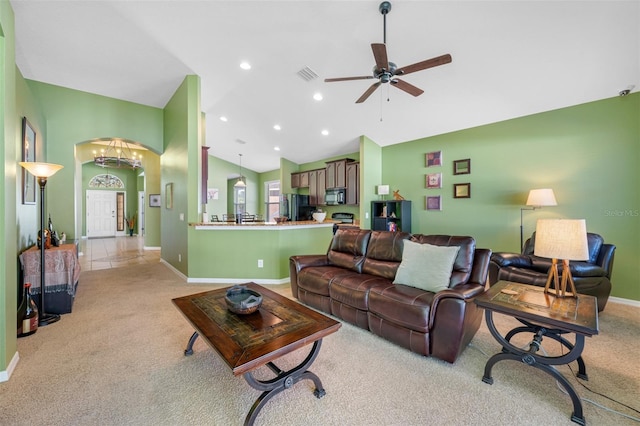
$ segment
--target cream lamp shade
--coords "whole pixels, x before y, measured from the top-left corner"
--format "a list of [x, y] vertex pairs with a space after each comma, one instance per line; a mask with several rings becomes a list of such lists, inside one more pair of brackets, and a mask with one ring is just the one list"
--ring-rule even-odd
[[56, 164], [39, 162], [19, 162], [19, 165], [26, 169], [30, 173], [36, 177], [42, 177], [46, 178], [50, 177], [63, 168], [64, 166]]
[[388, 195], [390, 190], [389, 187], [389, 185], [378, 185], [377, 188], [377, 194], [380, 195]]
[[534, 189], [530, 190], [526, 203], [527, 206], [556, 206], [557, 202], [554, 193], [552, 189], [544, 188], [546, 189]]
[[534, 251], [534, 254], [541, 257], [570, 260], [588, 260], [589, 256], [587, 239], [586, 222], [584, 219], [542, 219], [537, 221]]
[[[550, 285], [554, 284], [556, 297], [565, 297], [568, 283], [570, 286], [570, 297], [577, 297], [577, 293], [570, 268], [570, 260], [589, 260], [586, 226], [585, 219], [540, 219], [537, 223], [534, 250], [534, 255], [552, 259], [544, 292], [549, 293]], [[562, 259], [562, 268], [561, 279], [559, 276], [558, 259]]]

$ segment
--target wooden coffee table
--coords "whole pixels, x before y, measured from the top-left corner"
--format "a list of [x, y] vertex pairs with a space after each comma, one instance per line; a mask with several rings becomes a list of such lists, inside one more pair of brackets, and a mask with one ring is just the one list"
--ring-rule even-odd
[[[248, 283], [244, 286], [260, 293], [263, 298], [262, 306], [254, 313], [246, 315], [234, 314], [228, 310], [224, 298], [228, 287], [173, 299], [172, 301], [196, 331], [192, 335], [184, 351], [185, 355], [192, 355], [194, 342], [200, 336], [227, 364], [235, 376], [242, 375], [250, 386], [262, 392], [251, 408], [245, 420], [245, 425], [252, 425], [262, 407], [275, 395], [291, 387], [299, 381], [307, 379], [313, 381], [316, 388], [313, 394], [318, 398], [325, 396], [325, 391], [319, 378], [308, 369], [317, 357], [324, 337], [335, 332], [341, 327], [341, 323], [308, 308], [255, 283]], [[309, 354], [300, 364], [287, 371], [283, 371], [273, 363], [275, 359], [312, 343], [314, 343]], [[251, 372], [264, 364], [277, 376], [264, 381], [256, 379]]]
[[[496, 363], [503, 360], [515, 360], [539, 369], [553, 376], [565, 389], [573, 402], [573, 412], [570, 420], [585, 425], [581, 401], [573, 387], [562, 374], [558, 372], [554, 366], [568, 364], [574, 361], [578, 363], [578, 378], [588, 380], [585, 364], [581, 356], [584, 346], [584, 338], [598, 334], [597, 299], [592, 296], [579, 294], [575, 297], [560, 297], [544, 292], [545, 288], [506, 281], [498, 281], [483, 294], [474, 299], [476, 304], [485, 309], [485, 317], [487, 325], [492, 335], [503, 347], [502, 351], [489, 359], [485, 367], [483, 382], [493, 384], [491, 370]], [[523, 326], [512, 329], [504, 336], [496, 329], [493, 319], [494, 312], [515, 317]], [[537, 353], [545, 336], [558, 342], [569, 351], [559, 356], [548, 356]], [[533, 338], [527, 349], [515, 346], [510, 341], [513, 336], [525, 332], [533, 332]], [[575, 341], [574, 345], [562, 336], [566, 334], [575, 334]]]

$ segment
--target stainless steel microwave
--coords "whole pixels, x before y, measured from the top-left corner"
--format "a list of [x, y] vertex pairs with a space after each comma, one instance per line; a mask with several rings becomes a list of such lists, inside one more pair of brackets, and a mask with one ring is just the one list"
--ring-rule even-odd
[[345, 189], [327, 189], [325, 193], [325, 205], [336, 205], [345, 204], [346, 198], [346, 193]]

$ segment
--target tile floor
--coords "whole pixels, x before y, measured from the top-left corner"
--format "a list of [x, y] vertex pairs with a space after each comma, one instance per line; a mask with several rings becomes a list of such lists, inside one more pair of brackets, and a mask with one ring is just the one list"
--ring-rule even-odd
[[121, 236], [123, 237], [90, 239], [84, 238], [79, 241], [79, 249], [80, 255], [79, 259], [82, 271], [114, 268], [132, 265], [148, 263], [158, 263], [160, 260], [160, 250], [144, 250], [144, 238], [135, 236], [131, 237], [127, 236]]

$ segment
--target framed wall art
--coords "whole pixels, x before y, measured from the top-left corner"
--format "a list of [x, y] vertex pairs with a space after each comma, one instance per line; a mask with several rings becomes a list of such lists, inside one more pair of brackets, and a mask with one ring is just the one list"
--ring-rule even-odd
[[[22, 151], [22, 162], [34, 162], [36, 157], [36, 134], [26, 117], [23, 117], [22, 128], [23, 126]], [[22, 167], [22, 204], [36, 204], [36, 177]]]
[[471, 183], [463, 183], [459, 184], [454, 184], [454, 198], [470, 198], [471, 187]]
[[470, 159], [464, 159], [462, 160], [457, 160], [453, 162], [453, 174], [455, 175], [470, 174], [471, 170], [470, 161]]
[[436, 151], [434, 152], [430, 152], [425, 155], [425, 159], [426, 167], [441, 166], [442, 164], [442, 155], [441, 151]]
[[149, 197], [149, 206], [152, 207], [160, 207], [161, 205], [161, 195], [159, 194], [150, 194]]
[[426, 196], [425, 199], [425, 208], [426, 210], [430, 210], [441, 211], [442, 209], [441, 200], [441, 196], [437, 195], [439, 196]]
[[442, 173], [432, 173], [426, 175], [426, 188], [433, 189], [438, 188], [442, 188]]
[[172, 209], [173, 207], [173, 183], [167, 183], [165, 187], [165, 189], [166, 209]]

